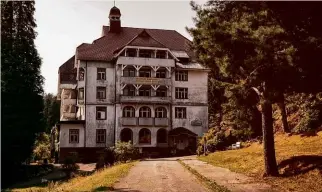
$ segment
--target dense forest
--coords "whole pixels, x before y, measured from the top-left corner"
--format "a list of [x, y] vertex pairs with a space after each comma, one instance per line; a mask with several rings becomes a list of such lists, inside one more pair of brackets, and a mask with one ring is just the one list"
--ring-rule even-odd
[[[259, 136], [263, 140], [265, 163], [265, 175], [278, 175], [274, 144], [274, 132], [279, 131], [290, 133], [313, 133], [321, 127], [322, 117], [322, 68], [320, 56], [322, 52], [322, 31], [319, 18], [322, 18], [322, 4], [318, 2], [314, 3], [298, 2], [244, 2], [222, 1], [208, 1], [204, 6], [191, 2], [191, 6], [197, 15], [194, 19], [195, 27], [187, 29], [193, 37], [193, 47], [196, 51], [199, 62], [212, 69], [209, 78], [209, 100], [211, 129], [201, 141], [202, 146], [206, 141], [209, 150], [219, 150], [238, 140], [248, 140]], [[199, 150], [204, 149], [200, 145]]]

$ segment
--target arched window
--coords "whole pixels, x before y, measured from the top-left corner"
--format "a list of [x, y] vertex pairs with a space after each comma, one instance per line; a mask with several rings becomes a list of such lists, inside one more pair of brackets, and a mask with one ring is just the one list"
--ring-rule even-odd
[[134, 107], [130, 106], [127, 106], [123, 108], [123, 117], [135, 117], [135, 111]]
[[123, 95], [126, 96], [135, 96], [135, 87], [132, 85], [126, 85], [124, 89], [123, 90]]
[[132, 66], [127, 66], [123, 71], [123, 76], [126, 77], [135, 77], [136, 75], [135, 76], [136, 73], [135, 68]]
[[167, 95], [167, 88], [164, 86], [160, 86], [156, 91], [156, 96], [159, 97], [166, 97]]
[[157, 143], [167, 143], [167, 131], [164, 129], [159, 129], [157, 132]]
[[139, 111], [139, 117], [148, 118], [152, 117], [151, 116], [151, 109], [149, 107], [143, 106], [145, 107], [141, 107]]
[[133, 134], [132, 130], [128, 128], [123, 128], [125, 129], [122, 129], [120, 136], [121, 141], [123, 142], [127, 142], [131, 141], [132, 143], [133, 139]]
[[159, 107], [155, 109], [155, 117], [158, 118], [167, 118], [167, 112], [166, 108], [163, 107]]
[[151, 142], [151, 133], [149, 129], [144, 128], [140, 130], [139, 133], [139, 143], [142, 144], [150, 144]]

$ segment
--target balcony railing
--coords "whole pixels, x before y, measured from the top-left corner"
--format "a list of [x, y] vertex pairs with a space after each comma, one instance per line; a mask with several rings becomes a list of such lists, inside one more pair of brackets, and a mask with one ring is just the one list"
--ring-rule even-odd
[[153, 118], [145, 118], [139, 117], [139, 125], [144, 126], [152, 126], [153, 124]]
[[162, 103], [160, 104], [170, 103], [171, 101], [171, 97], [167, 96], [167, 97], [147, 96], [127, 96], [121, 95], [120, 98], [120, 102], [125, 103]]
[[137, 118], [133, 117], [122, 117], [121, 120], [121, 124], [125, 126], [136, 126], [137, 124]]
[[169, 78], [163, 78], [145, 77], [121, 77], [121, 83], [124, 84], [132, 84], [149, 85], [162, 85], [167, 86], [171, 85], [171, 79]]
[[62, 100], [64, 106], [65, 105], [76, 105], [76, 99], [72, 99], [69, 98], [65, 99]]
[[169, 59], [151, 58], [135, 57], [131, 57], [119, 56], [117, 62], [117, 64], [127, 65], [131, 65], [148, 66], [152, 66], [169, 67], [175, 67], [175, 62], [173, 59]]
[[67, 112], [63, 112], [63, 113], [60, 120], [63, 121], [72, 120], [76, 120], [76, 113]]
[[155, 118], [154, 121], [154, 125], [157, 126], [168, 126], [169, 124], [169, 119], [167, 118]]

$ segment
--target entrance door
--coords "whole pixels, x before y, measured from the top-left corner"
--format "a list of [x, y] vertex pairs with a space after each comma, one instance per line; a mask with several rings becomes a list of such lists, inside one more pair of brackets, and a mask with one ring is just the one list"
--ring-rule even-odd
[[184, 140], [183, 139], [179, 139], [178, 142], [177, 149], [182, 150], [184, 150], [186, 146]]

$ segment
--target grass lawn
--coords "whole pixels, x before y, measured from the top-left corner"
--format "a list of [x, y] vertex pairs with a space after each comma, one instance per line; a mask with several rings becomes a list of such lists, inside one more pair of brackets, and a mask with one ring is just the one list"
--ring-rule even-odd
[[320, 131], [317, 136], [307, 137], [302, 137], [298, 135], [292, 136], [288, 136], [281, 134], [275, 135], [275, 145], [277, 162], [279, 167], [280, 177], [271, 177], [263, 178], [262, 176], [264, 168], [263, 149], [261, 144], [257, 143], [253, 143], [249, 147], [236, 150], [232, 150], [217, 152], [204, 156], [199, 157], [199, 159], [207, 162], [216, 166], [224, 167], [236, 172], [243, 173], [256, 178], [260, 181], [265, 181], [281, 191], [317, 192], [322, 192], [322, 131]]
[[10, 190], [16, 192], [41, 192], [48, 191], [53, 192], [60, 191], [69, 192], [98, 191], [107, 191], [111, 189], [114, 183], [118, 181], [118, 179], [124, 176], [128, 173], [130, 169], [136, 162], [131, 163], [121, 164], [113, 166], [114, 167], [104, 169], [93, 174], [89, 176], [79, 177], [74, 178], [66, 182], [58, 183], [51, 183], [45, 186], [41, 187], [34, 187], [15, 189]]

